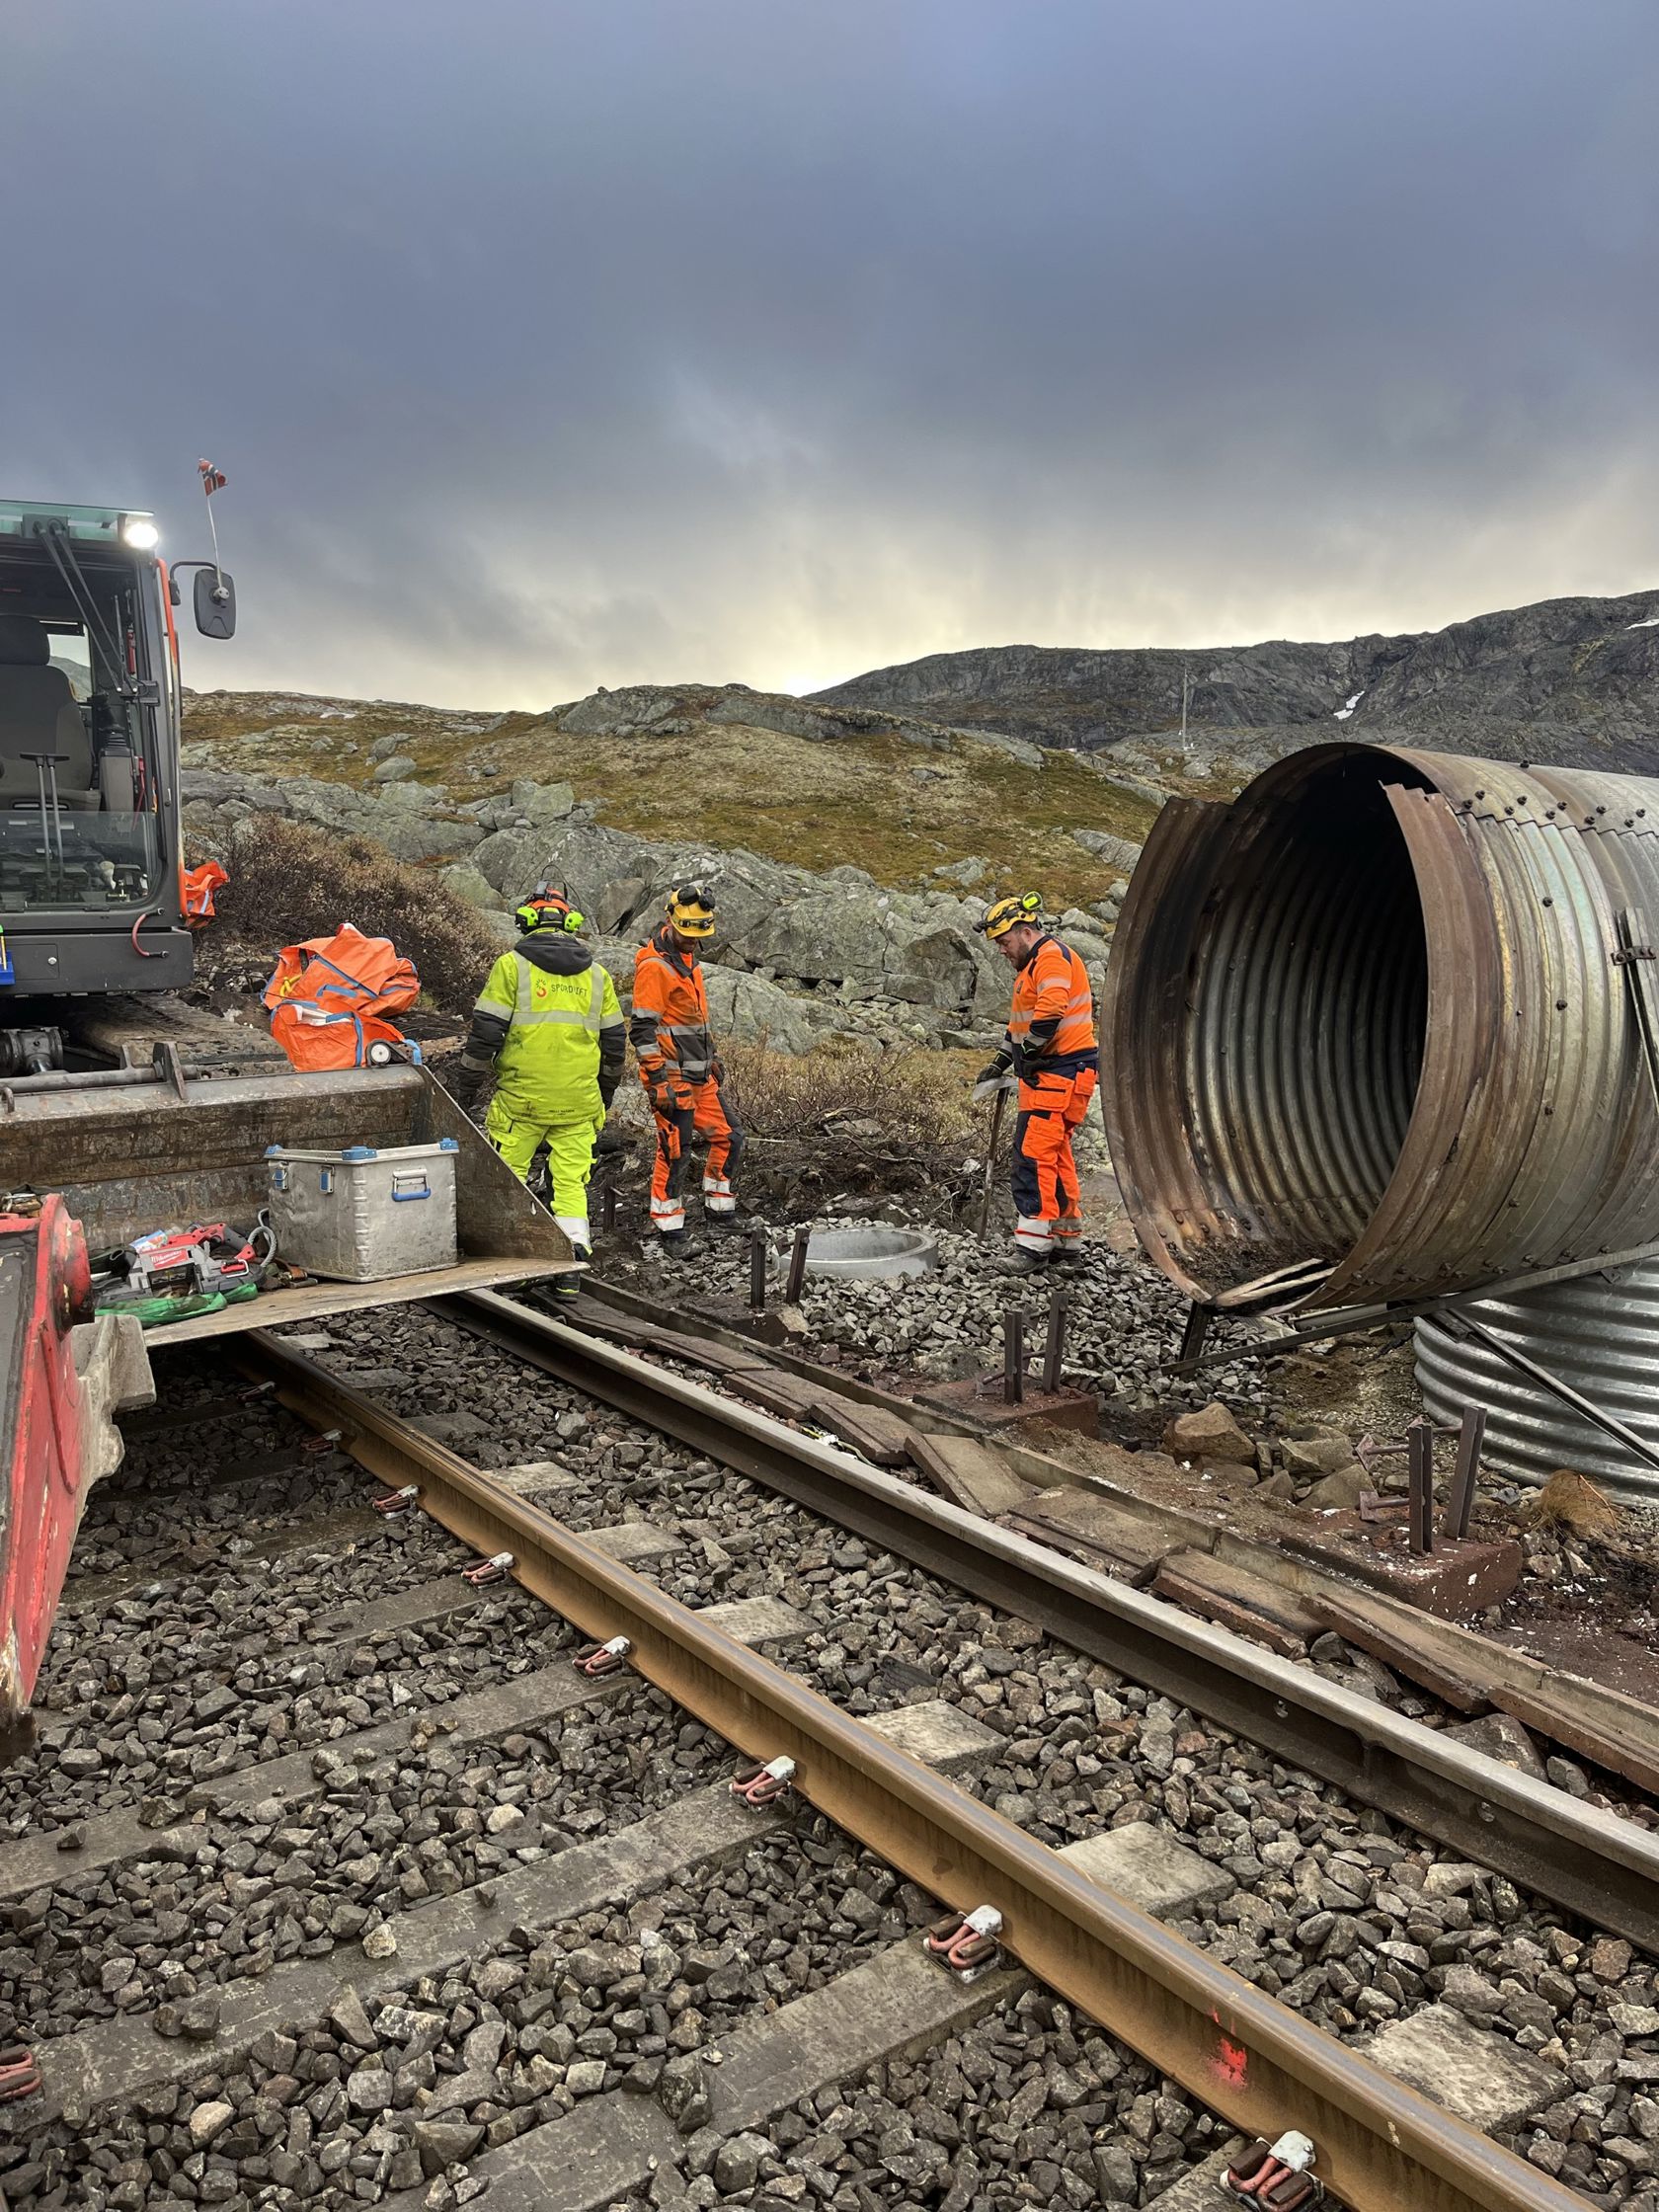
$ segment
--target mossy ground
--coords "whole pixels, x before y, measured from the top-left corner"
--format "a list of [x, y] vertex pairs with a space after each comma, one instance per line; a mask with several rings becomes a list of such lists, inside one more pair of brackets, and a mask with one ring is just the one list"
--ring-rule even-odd
[[1035, 886], [1056, 908], [1099, 900], [1113, 872], [1072, 842], [1071, 829], [1095, 829], [1142, 840], [1155, 810], [1064, 751], [1046, 751], [1040, 769], [997, 747], [966, 738], [924, 748], [888, 731], [819, 742], [745, 725], [696, 722], [675, 735], [574, 736], [546, 717], [473, 715], [399, 703], [300, 698], [296, 695], [210, 693], [188, 699], [185, 732], [194, 758], [268, 776], [305, 773], [363, 785], [370, 777], [369, 750], [381, 739], [395, 737], [423, 779], [460, 800], [507, 788], [515, 776], [569, 782], [606, 824], [640, 835], [735, 848], [818, 870], [852, 861], [887, 886], [914, 888], [933, 882], [933, 869], [973, 854], [990, 863], [983, 890]]

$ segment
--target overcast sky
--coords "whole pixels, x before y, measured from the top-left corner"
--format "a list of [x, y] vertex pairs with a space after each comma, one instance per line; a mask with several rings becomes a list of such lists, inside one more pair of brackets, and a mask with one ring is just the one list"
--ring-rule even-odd
[[231, 478], [215, 509], [243, 606], [236, 644], [189, 648], [188, 682], [538, 706], [632, 680], [692, 678], [803, 689], [922, 653], [986, 644], [1199, 644], [1421, 628], [1539, 597], [1659, 585], [1659, 8], [1640, 0], [0, 0], [0, 127], [9, 192], [0, 493], [155, 507], [175, 554], [205, 550], [195, 461], [208, 454]]

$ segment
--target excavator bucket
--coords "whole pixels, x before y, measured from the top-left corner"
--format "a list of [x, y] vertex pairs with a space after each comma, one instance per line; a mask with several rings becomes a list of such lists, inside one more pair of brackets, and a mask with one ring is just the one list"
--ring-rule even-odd
[[26, 1747], [30, 1731], [28, 1709], [87, 1493], [92, 1483], [118, 1465], [123, 1445], [113, 1414], [153, 1400], [154, 1389], [142, 1335], [135, 1318], [108, 1314], [82, 1321], [90, 1281], [84, 1240], [60, 1198], [53, 1196], [27, 1214], [10, 1212], [0, 1197], [0, 1765]]
[[158, 1052], [154, 1066], [37, 1076], [0, 1087], [0, 1192], [60, 1193], [95, 1258], [161, 1228], [218, 1219], [247, 1231], [269, 1202], [268, 1148], [338, 1150], [455, 1142], [458, 1258], [454, 1266], [368, 1282], [307, 1281], [209, 1312], [145, 1328], [149, 1347], [560, 1273], [577, 1264], [562, 1232], [424, 1066], [404, 1065], [310, 1073], [273, 1063], [250, 1074], [187, 1073], [175, 1055]]

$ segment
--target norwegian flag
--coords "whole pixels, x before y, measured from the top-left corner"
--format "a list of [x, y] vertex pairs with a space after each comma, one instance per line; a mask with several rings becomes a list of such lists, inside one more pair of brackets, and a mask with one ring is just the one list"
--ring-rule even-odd
[[225, 487], [227, 482], [227, 476], [206, 460], [198, 460], [198, 472], [202, 480], [204, 494], [209, 500], [216, 491]]

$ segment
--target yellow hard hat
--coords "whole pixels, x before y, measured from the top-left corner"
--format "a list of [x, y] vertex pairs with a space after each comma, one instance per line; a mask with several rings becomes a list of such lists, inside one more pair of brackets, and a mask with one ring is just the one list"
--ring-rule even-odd
[[1021, 923], [1035, 923], [1042, 905], [1040, 893], [1029, 892], [997, 901], [990, 906], [978, 925], [978, 930], [993, 941], [1006, 934], [1009, 929]]
[[690, 884], [677, 887], [670, 894], [666, 908], [670, 923], [675, 932], [688, 938], [706, 938], [713, 934], [716, 923], [716, 911], [711, 894], [697, 885]]

